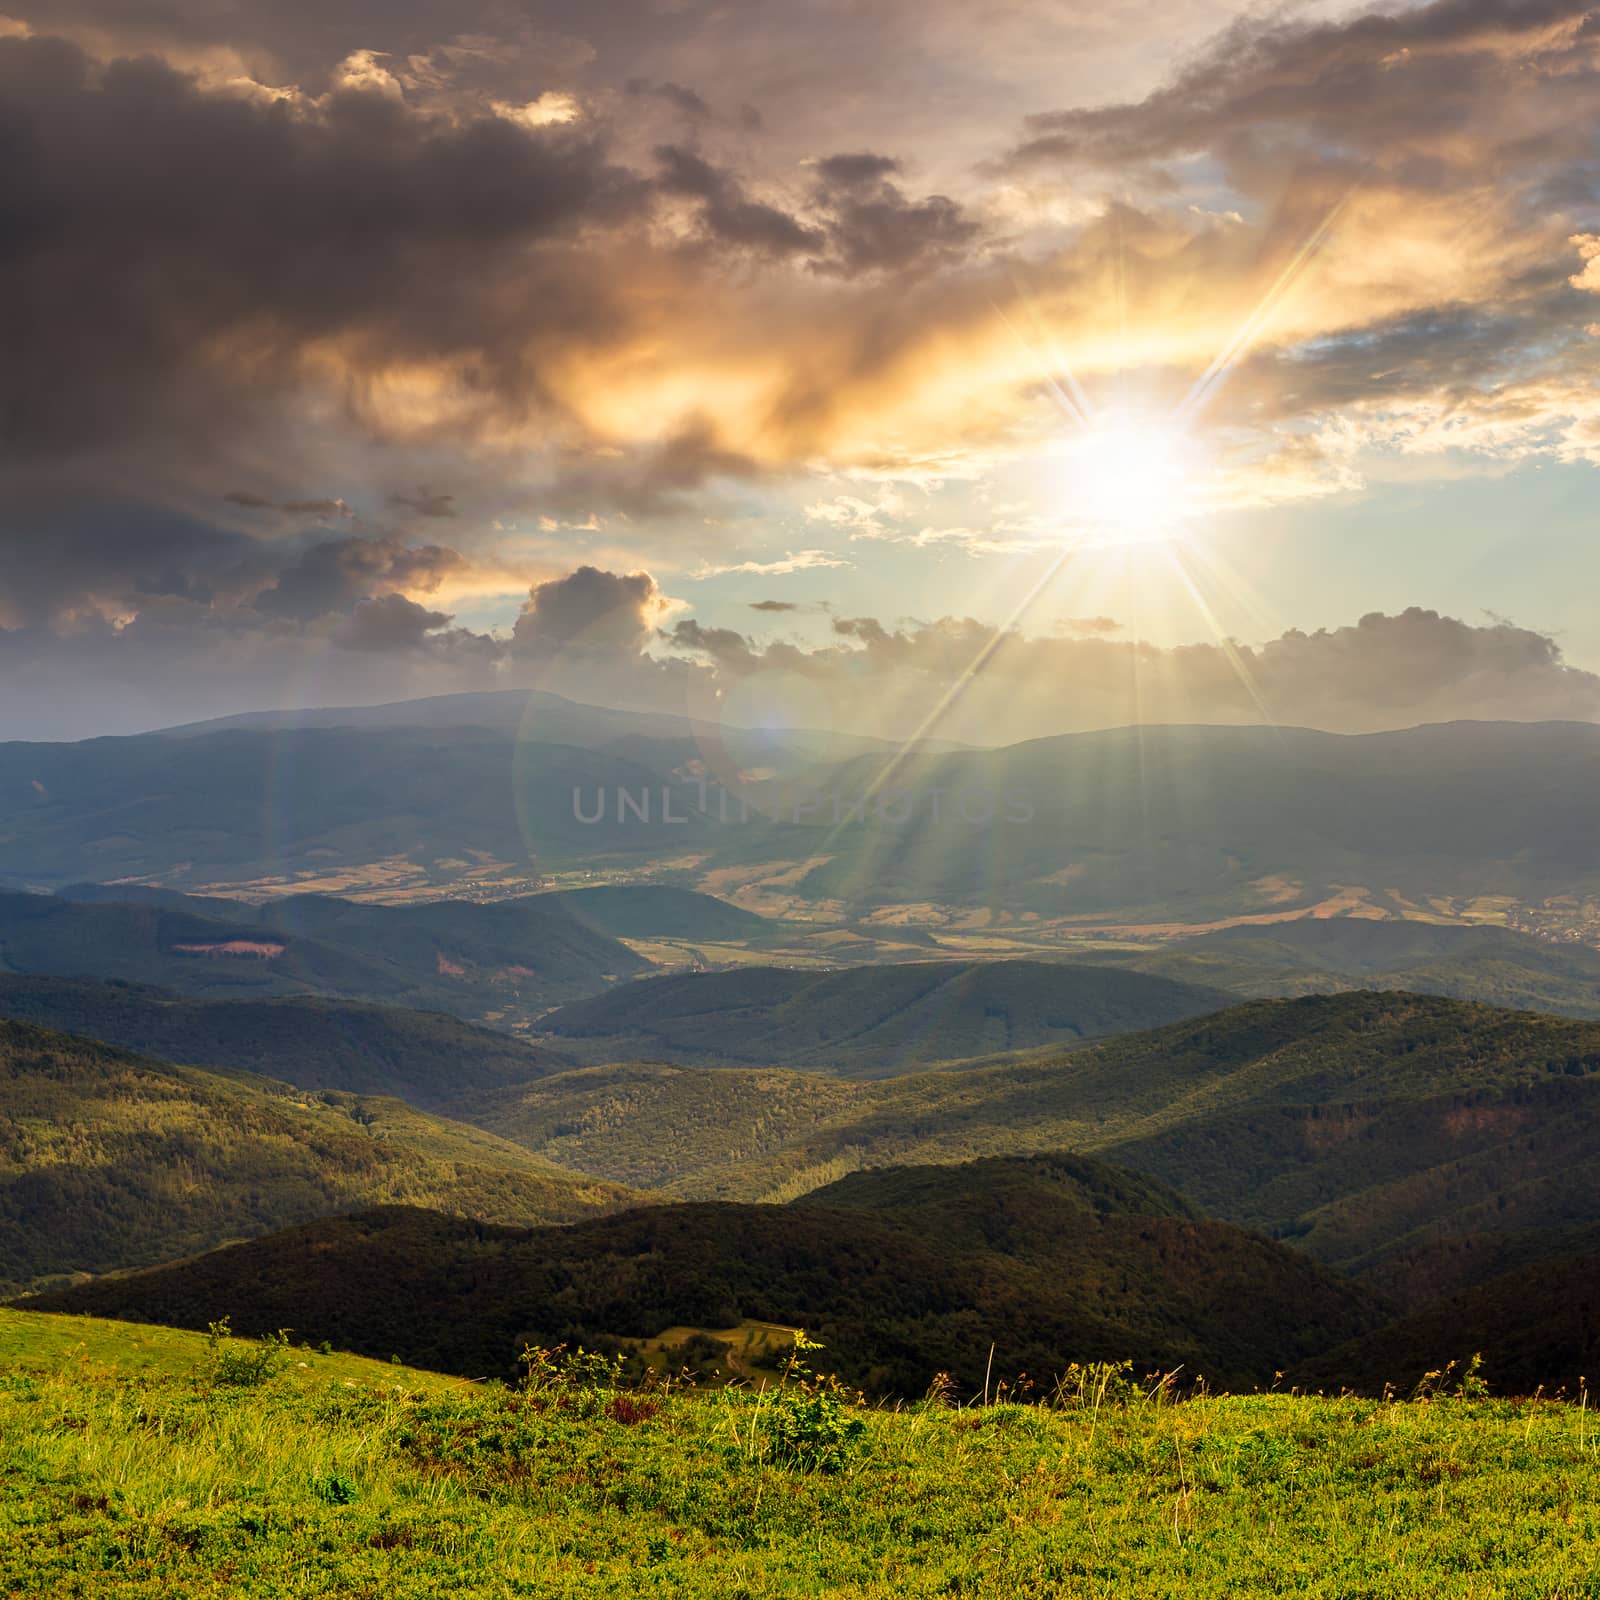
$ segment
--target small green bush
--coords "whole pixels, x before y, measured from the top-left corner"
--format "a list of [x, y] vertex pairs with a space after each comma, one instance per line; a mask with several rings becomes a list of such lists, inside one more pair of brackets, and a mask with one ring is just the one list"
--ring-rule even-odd
[[259, 1340], [238, 1339], [233, 1335], [230, 1318], [226, 1317], [208, 1324], [206, 1378], [212, 1386], [253, 1388], [264, 1384], [282, 1368], [290, 1352], [289, 1330], [282, 1329]]
[[835, 1376], [816, 1373], [804, 1360], [805, 1355], [823, 1347], [800, 1331], [786, 1362], [778, 1387], [767, 1396], [759, 1414], [759, 1440], [763, 1457], [771, 1463], [804, 1471], [835, 1473], [843, 1468], [857, 1450], [866, 1432], [865, 1422], [855, 1412], [862, 1398], [845, 1389]]

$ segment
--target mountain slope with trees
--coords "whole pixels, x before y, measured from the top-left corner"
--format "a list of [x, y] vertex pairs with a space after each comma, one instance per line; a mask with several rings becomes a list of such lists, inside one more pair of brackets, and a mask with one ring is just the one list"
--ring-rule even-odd
[[475, 1375], [510, 1372], [523, 1342], [620, 1346], [680, 1325], [720, 1330], [748, 1318], [802, 1328], [822, 1340], [841, 1375], [875, 1393], [919, 1396], [940, 1370], [970, 1393], [990, 1376], [1062, 1372], [1070, 1361], [1133, 1358], [1143, 1370], [1178, 1366], [1234, 1387], [1266, 1382], [1288, 1362], [1378, 1325], [1379, 1311], [1364, 1292], [1294, 1252], [1223, 1223], [1206, 1220], [1161, 1186], [1078, 1158], [1040, 1157], [941, 1169], [919, 1195], [919, 1174], [899, 1174], [899, 1183], [851, 1184], [787, 1207], [690, 1204], [647, 1208], [562, 1228], [514, 1230], [395, 1208], [315, 1223], [170, 1266], [45, 1296], [36, 1305], [200, 1327], [227, 1311], [242, 1330], [288, 1326], [360, 1352], [388, 1350], [436, 1369]]
[[148, 1265], [335, 1212], [386, 1202], [403, 1202], [507, 1222], [566, 1221], [627, 1203], [634, 1195], [618, 1186], [570, 1173], [479, 1129], [429, 1116], [395, 1099], [299, 1089], [252, 1075], [170, 1065], [91, 1041], [0, 1021], [0, 1286], [13, 1290], [47, 1278]]

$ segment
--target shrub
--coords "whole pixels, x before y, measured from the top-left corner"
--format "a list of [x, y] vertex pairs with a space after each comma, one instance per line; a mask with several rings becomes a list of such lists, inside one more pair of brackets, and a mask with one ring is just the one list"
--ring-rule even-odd
[[206, 1378], [213, 1386], [258, 1387], [269, 1380], [284, 1364], [290, 1351], [289, 1330], [282, 1329], [259, 1340], [238, 1339], [232, 1334], [230, 1317], [225, 1317], [208, 1325]]
[[786, 1361], [778, 1387], [766, 1397], [758, 1415], [758, 1439], [763, 1457], [772, 1463], [805, 1471], [831, 1473], [839, 1471], [856, 1451], [866, 1431], [863, 1419], [854, 1413], [862, 1398], [845, 1389], [835, 1376], [816, 1373], [802, 1357], [823, 1347], [800, 1332]]

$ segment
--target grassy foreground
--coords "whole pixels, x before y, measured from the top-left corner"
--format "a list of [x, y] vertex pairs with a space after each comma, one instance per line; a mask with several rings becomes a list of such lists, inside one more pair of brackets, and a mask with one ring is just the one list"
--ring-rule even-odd
[[1088, 1394], [1067, 1410], [1007, 1405], [859, 1412], [822, 1391], [635, 1394], [552, 1375], [531, 1391], [478, 1388], [376, 1363], [292, 1353], [276, 1375], [253, 1387], [208, 1381], [203, 1337], [31, 1314], [0, 1313], [0, 1592], [18, 1596], [654, 1596], [771, 1597], [949, 1595], [986, 1596], [1600, 1596], [1600, 1439], [1586, 1407], [1462, 1398], [1402, 1403], [1263, 1395], [1171, 1403]]

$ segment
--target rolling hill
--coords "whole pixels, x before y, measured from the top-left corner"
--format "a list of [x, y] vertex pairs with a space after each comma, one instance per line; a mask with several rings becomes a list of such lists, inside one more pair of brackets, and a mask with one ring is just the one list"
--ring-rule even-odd
[[792, 1072], [634, 1065], [564, 1073], [484, 1096], [469, 1108], [474, 1119], [562, 1164], [700, 1199], [754, 1200], [791, 1198], [861, 1167], [937, 1162], [1051, 1149], [1079, 1149], [1154, 1175], [1191, 1196], [1211, 1214], [1273, 1233], [1413, 1304], [1492, 1275], [1542, 1242], [1558, 1249], [1563, 1230], [1600, 1220], [1600, 1025], [1423, 996], [1366, 992], [1246, 1003], [1213, 1015], [1068, 1051], [1051, 1050], [880, 1081], [843, 1082]]
[[638, 1341], [677, 1325], [723, 1328], [747, 1318], [803, 1327], [822, 1339], [843, 1376], [878, 1394], [919, 1395], [941, 1369], [967, 1390], [982, 1386], [993, 1345], [995, 1373], [1058, 1373], [1072, 1360], [1133, 1358], [1144, 1370], [1177, 1366], [1235, 1386], [1268, 1381], [1284, 1364], [1377, 1325], [1378, 1313], [1363, 1292], [1293, 1252], [1225, 1224], [1205, 1220], [1162, 1186], [1077, 1158], [1041, 1157], [914, 1173], [855, 1180], [787, 1207], [692, 1205], [647, 1208], [562, 1228], [516, 1230], [395, 1208], [314, 1223], [163, 1268], [45, 1295], [33, 1305], [199, 1327], [227, 1311], [242, 1330], [285, 1325], [358, 1351], [389, 1350], [442, 1371], [508, 1372], [522, 1343]]
[[1109, 957], [1139, 970], [1258, 997], [1334, 992], [1351, 988], [1399, 989], [1591, 1019], [1600, 1018], [1600, 950], [1575, 942], [1558, 942], [1498, 927], [1467, 927], [1414, 920], [1378, 921], [1363, 917], [1332, 917], [1220, 929], [1165, 945], [1157, 952]]
[[165, 1064], [91, 1041], [0, 1021], [0, 1286], [13, 1290], [49, 1278], [151, 1264], [338, 1211], [385, 1202], [407, 1202], [507, 1221], [566, 1221], [625, 1203], [629, 1192], [560, 1169], [486, 1132], [424, 1114], [395, 1099], [295, 1089], [266, 1078]]
[[242, 1069], [305, 1088], [395, 1096], [423, 1109], [438, 1110], [458, 1099], [571, 1067], [573, 1063], [550, 1051], [440, 1013], [302, 996], [231, 1000], [194, 999], [160, 989], [112, 981], [0, 975], [0, 1016], [61, 1032], [74, 1033], [174, 1063]]
[[0, 971], [25, 975], [114, 979], [213, 997], [314, 995], [444, 1010], [471, 1018], [525, 1017], [557, 1001], [595, 993], [615, 978], [647, 970], [649, 962], [538, 895], [483, 904], [446, 900], [414, 905], [366, 905], [324, 896], [295, 896], [255, 906], [158, 894], [127, 900], [90, 899], [0, 892]]
[[558, 1009], [541, 1019], [538, 1027], [562, 1048], [611, 1061], [636, 1058], [696, 1064], [755, 1064], [815, 1068], [851, 1077], [886, 1077], [943, 1062], [1129, 1032], [1219, 1009], [1227, 998], [1218, 992], [1142, 974], [1040, 962], [924, 961], [823, 971], [760, 967], [649, 978]]

